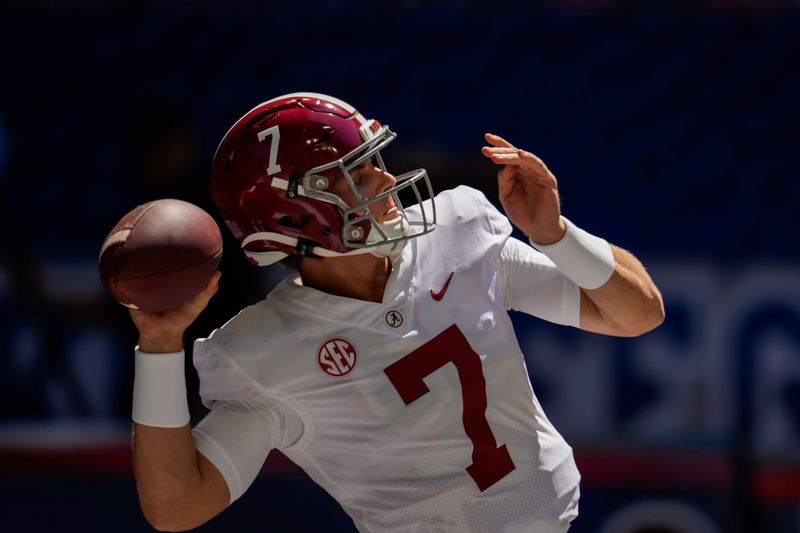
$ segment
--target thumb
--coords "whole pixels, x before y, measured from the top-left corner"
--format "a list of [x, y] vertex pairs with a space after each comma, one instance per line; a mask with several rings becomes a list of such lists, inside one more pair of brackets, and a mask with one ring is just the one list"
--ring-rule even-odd
[[219, 288], [219, 280], [221, 276], [221, 271], [216, 271], [208, 281], [205, 287], [201, 292], [196, 295], [195, 300], [201, 302], [203, 306], [207, 305], [211, 298], [215, 295]]
[[500, 199], [505, 198], [511, 194], [513, 190], [515, 182], [515, 167], [507, 164], [498, 174], [498, 186]]

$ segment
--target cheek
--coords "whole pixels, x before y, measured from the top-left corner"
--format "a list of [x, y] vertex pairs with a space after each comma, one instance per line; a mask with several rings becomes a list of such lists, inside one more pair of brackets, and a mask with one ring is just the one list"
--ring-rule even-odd
[[[349, 185], [342, 179], [341, 181], [337, 182], [333, 188], [332, 192], [341, 198], [348, 206], [352, 207], [360, 203], [359, 200], [353, 192]], [[357, 186], [358, 193], [363, 194], [362, 188]]]

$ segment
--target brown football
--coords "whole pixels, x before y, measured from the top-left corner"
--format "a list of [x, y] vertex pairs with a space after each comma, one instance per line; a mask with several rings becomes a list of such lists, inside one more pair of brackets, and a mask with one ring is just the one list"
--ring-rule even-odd
[[222, 252], [222, 238], [218, 225], [206, 211], [188, 202], [172, 199], [160, 199], [138, 206], [128, 213], [115, 225], [102, 245], [99, 260], [100, 275], [103, 284], [112, 297], [126, 306], [153, 312], [159, 312], [176, 307], [188, 301], [203, 289], [219, 264]]

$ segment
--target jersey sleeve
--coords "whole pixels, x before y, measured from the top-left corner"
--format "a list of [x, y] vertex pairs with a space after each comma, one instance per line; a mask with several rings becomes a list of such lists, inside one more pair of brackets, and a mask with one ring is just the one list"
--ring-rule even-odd
[[302, 434], [303, 424], [298, 415], [281, 401], [262, 401], [255, 402], [215, 402], [211, 411], [192, 431], [197, 450], [212, 462], [222, 475], [229, 489], [231, 503], [240, 497], [255, 480], [270, 450], [274, 448], [286, 448], [298, 440]]
[[506, 240], [500, 252], [499, 263], [500, 282], [503, 298], [506, 308], [523, 312], [554, 323], [578, 327], [580, 322], [580, 288], [559, 271], [553, 262], [541, 253], [524, 243], [512, 237]]
[[[438, 253], [428, 260], [434, 268], [444, 271], [457, 269], [462, 265], [479, 264], [488, 276], [497, 273], [497, 291], [495, 297], [505, 308], [520, 311], [554, 323], [578, 327], [580, 315], [580, 289], [561, 272], [550, 259], [527, 244], [511, 237], [512, 226], [508, 218], [491, 203], [482, 192], [464, 186], [460, 186], [437, 197], [437, 211], [440, 217], [436, 246]], [[436, 257], [453, 257], [455, 264], [435, 265]]]
[[[465, 269], [477, 265], [489, 272], [495, 272], [500, 249], [504, 241], [511, 235], [512, 227], [507, 217], [494, 206], [481, 191], [462, 185], [454, 189], [443, 191], [436, 198], [437, 228], [428, 238], [422, 241], [426, 244], [424, 267], [432, 271], [451, 271], [457, 269]], [[417, 209], [416, 205], [409, 209]]]
[[479, 210], [485, 222], [485, 227], [488, 231], [487, 236], [489, 242], [496, 246], [501, 245], [510, 237], [513, 229], [511, 224], [507, 217], [494, 206], [486, 197], [482, 192], [464, 186], [460, 186], [455, 190], [467, 192], [476, 203]]
[[203, 403], [211, 411], [193, 430], [197, 450], [210, 460], [226, 480], [232, 502], [241, 496], [254, 481], [271, 449], [288, 449], [300, 441], [306, 427], [304, 421], [290, 399], [259, 384], [253, 377], [264, 354], [270, 352], [270, 346], [254, 332], [260, 331], [255, 326], [263, 317], [257, 307], [251, 306], [206, 338], [196, 339], [193, 348], [193, 361], [200, 380], [199, 392]]

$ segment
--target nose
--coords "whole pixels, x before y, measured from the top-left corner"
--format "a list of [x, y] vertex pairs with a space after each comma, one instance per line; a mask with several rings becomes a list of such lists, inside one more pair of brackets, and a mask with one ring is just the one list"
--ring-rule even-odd
[[378, 167], [372, 167], [379, 176], [379, 188], [378, 192], [379, 194], [384, 192], [395, 186], [397, 180], [395, 176], [389, 172]]
[[370, 161], [362, 170], [364, 179], [362, 180], [363, 188], [361, 188], [362, 195], [365, 195], [365, 199], [374, 197], [392, 188], [396, 183], [396, 179], [394, 175]]
[[378, 202], [370, 200], [392, 189], [397, 183], [396, 177], [391, 173], [376, 165], [370, 164], [368, 172], [368, 192], [364, 200], [369, 202], [369, 209], [380, 221], [385, 216], [384, 212], [390, 208], [394, 207], [395, 203], [391, 196], [384, 198]]

